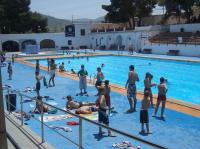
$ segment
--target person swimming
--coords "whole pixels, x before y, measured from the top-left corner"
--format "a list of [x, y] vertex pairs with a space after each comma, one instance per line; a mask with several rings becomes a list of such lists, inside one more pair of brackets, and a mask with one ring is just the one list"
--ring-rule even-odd
[[101, 66], [102, 68], [106, 65], [102, 63]]

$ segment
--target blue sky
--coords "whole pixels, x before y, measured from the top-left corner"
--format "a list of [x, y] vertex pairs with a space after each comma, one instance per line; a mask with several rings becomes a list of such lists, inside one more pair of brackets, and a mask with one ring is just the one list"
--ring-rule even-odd
[[102, 4], [110, 4], [110, 0], [31, 0], [31, 4], [30, 6], [32, 11], [36, 11], [40, 13], [52, 16], [63, 19], [71, 19], [73, 14], [74, 19], [85, 18], [95, 19], [102, 16], [106, 14], [106, 10], [105, 12], [101, 7]]
[[[36, 11], [40, 13], [56, 17], [56, 18], [67, 19], [72, 19], [72, 14], [74, 19], [87, 18], [91, 19], [95, 19], [99, 17], [104, 16], [106, 13], [106, 11], [105, 11], [101, 8], [102, 4], [110, 4], [110, 0], [31, 0], [31, 4], [30, 6], [32, 11]], [[153, 14], [158, 14], [162, 12], [162, 10], [161, 9], [157, 7]]]

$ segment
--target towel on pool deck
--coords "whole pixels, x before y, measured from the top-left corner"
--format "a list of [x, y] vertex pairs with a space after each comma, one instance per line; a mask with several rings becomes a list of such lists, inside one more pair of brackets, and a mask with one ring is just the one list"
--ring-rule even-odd
[[98, 113], [94, 112], [96, 113], [88, 114], [80, 114], [80, 116], [87, 118], [87, 119], [95, 121], [98, 120]]
[[55, 130], [62, 130], [66, 132], [72, 132], [72, 129], [70, 127], [62, 126], [51, 126], [49, 127]]
[[[68, 118], [72, 118], [72, 115], [66, 114], [62, 115], [47, 115], [43, 116], [43, 121], [46, 122], [58, 121], [63, 120]], [[38, 119], [41, 121], [41, 117], [39, 115]]]
[[124, 141], [119, 143], [115, 143], [111, 146], [113, 147], [123, 149], [137, 149], [137, 147], [135, 147], [132, 145], [131, 144], [129, 141]]

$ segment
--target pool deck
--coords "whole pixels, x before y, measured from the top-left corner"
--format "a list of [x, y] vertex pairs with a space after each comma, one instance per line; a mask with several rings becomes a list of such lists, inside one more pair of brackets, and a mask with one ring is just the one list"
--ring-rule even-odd
[[[173, 110], [186, 114], [196, 117], [200, 118], [200, 106], [195, 105], [179, 101], [180, 100], [172, 99], [167, 99], [166, 106], [169, 109]], [[124, 55], [120, 54], [119, 56], [141, 57], [146, 58], [151, 58], [169, 60], [181, 61], [192, 62], [196, 62], [200, 63], [200, 58], [186, 57], [169, 56], [151, 55], [138, 54], [134, 55]], [[52, 56], [48, 56], [32, 57], [17, 58], [16, 60], [21, 63], [32, 67], [36, 67], [34, 66], [36, 65], [26, 60], [46, 59], [49, 58], [69, 58], [73, 56], [71, 55], [60, 55], [54, 56], [56, 55]], [[101, 56], [105, 56], [112, 55], [114, 56], [118, 54], [102, 53], [97, 53], [93, 54], [89, 53], [91, 54], [83, 54], [75, 55], [75, 59], [77, 57], [82, 57]], [[74, 80], [78, 80], [78, 79], [77, 75], [69, 73], [70, 72], [59, 72], [57, 69], [56, 74], [60, 76], [69, 78]], [[125, 95], [126, 95], [126, 89], [116, 85], [112, 84], [111, 85], [111, 90], [118, 93]], [[143, 98], [143, 94], [140, 90], [137, 95], [137, 98], [141, 100]], [[157, 95], [154, 94], [153, 97], [154, 103], [156, 103], [157, 99]], [[43, 66], [39, 66], [42, 70], [47, 71], [47, 67]], [[94, 85], [94, 81], [92, 80], [88, 80], [88, 82], [90, 85]]]

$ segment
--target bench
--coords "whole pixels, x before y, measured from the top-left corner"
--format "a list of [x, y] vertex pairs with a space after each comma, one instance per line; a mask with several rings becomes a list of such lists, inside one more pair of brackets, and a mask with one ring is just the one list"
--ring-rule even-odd
[[143, 49], [143, 54], [151, 54], [152, 53], [152, 49]]
[[178, 56], [179, 54], [179, 50], [169, 50], [167, 53], [167, 55], [174, 56]]

